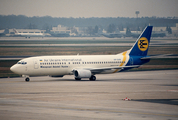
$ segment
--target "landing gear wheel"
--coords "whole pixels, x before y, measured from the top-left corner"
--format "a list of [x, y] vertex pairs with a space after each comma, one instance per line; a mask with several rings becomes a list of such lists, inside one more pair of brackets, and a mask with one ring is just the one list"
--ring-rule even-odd
[[28, 77], [24, 80], [27, 82], [31, 81], [30, 80]]
[[75, 80], [81, 80], [81, 78], [75, 78]]
[[88, 79], [91, 81], [95, 81], [96, 79], [97, 78], [93, 75]]

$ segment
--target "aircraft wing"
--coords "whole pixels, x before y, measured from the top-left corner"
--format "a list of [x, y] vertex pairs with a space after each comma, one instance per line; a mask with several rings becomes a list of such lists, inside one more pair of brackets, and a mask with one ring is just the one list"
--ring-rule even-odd
[[[83, 68], [81, 69], [87, 70], [89, 70], [93, 73], [95, 74], [100, 73], [104, 71], [115, 69], [119, 69], [130, 68], [136, 68], [140, 66], [141, 65], [135, 65], [131, 66], [115, 66], [111, 67], [113, 66], [109, 67], [95, 68]], [[79, 69], [74, 69], [73, 71], [77, 70], [82, 68], [78, 68]]]
[[161, 59], [174, 58], [178, 58], [178, 54], [164, 54], [160, 55], [152, 55], [140, 58], [143, 59]]

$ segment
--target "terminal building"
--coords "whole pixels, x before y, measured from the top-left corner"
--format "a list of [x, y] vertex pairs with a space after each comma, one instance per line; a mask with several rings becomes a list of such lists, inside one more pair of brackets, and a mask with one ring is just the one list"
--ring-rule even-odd
[[160, 18], [156, 19], [151, 19], [149, 22], [151, 23], [149, 24], [153, 26], [153, 33], [165, 33], [167, 37], [168, 36], [173, 37], [178, 37], [178, 19], [171, 19]]
[[51, 36], [56, 37], [69, 37], [71, 32], [71, 30], [68, 30], [68, 28], [61, 25], [56, 26], [58, 27], [52, 27], [52, 31], [51, 29], [50, 32]]

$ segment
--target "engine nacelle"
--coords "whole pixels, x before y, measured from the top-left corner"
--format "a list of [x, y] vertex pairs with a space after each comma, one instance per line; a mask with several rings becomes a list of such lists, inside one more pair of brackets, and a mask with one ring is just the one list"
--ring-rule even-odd
[[90, 70], [74, 70], [74, 74], [75, 78], [90, 78], [92, 74]]

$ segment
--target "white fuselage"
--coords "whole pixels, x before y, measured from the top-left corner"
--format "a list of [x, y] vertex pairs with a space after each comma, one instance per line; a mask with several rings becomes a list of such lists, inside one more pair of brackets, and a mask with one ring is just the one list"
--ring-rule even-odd
[[19, 35], [25, 37], [42, 37], [46, 36], [42, 33], [15, 33], [15, 35]]
[[[11, 70], [16, 73], [21, 75], [34, 76], [42, 76], [44, 75], [57, 76], [69, 75], [73, 74], [73, 70], [78, 69], [103, 68], [112, 67], [123, 66], [128, 62], [129, 58], [129, 56], [124, 54], [120, 54], [116, 55], [86, 55], [66, 56], [48, 56], [32, 57], [20, 60], [18, 63], [11, 67]], [[119, 69], [112, 69], [108, 70], [106, 69], [102, 71], [100, 71], [96, 74], [109, 73], [114, 73], [119, 71]]]

